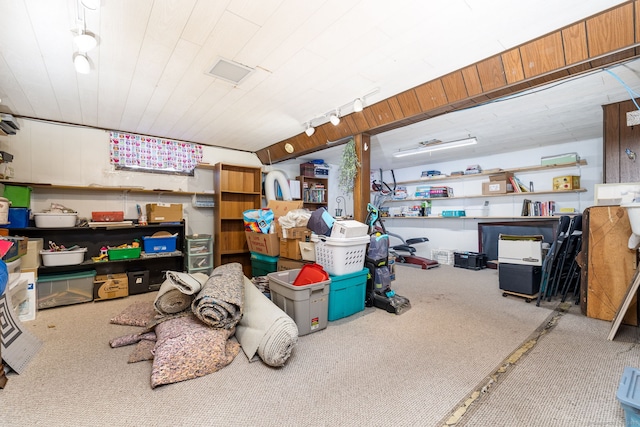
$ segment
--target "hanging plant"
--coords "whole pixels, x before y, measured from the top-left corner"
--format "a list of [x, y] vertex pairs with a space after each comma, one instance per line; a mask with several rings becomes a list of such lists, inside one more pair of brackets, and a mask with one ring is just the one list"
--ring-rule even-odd
[[354, 139], [352, 138], [346, 144], [343, 152], [340, 166], [339, 181], [339, 187], [346, 193], [352, 193], [356, 176], [361, 165], [358, 160], [356, 152]]

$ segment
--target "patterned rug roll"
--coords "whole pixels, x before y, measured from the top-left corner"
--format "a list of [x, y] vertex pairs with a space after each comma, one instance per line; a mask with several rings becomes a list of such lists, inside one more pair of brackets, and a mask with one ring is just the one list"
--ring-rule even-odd
[[154, 306], [156, 311], [161, 314], [174, 314], [185, 310], [190, 307], [195, 295], [199, 292], [209, 276], [202, 273], [195, 273], [191, 274], [173, 271], [166, 272], [166, 279], [161, 286], [154, 302]]
[[215, 268], [206, 282], [191, 304], [192, 311], [202, 322], [216, 328], [229, 329], [234, 328], [243, 315], [244, 299], [244, 275], [241, 264], [237, 263], [230, 263]]

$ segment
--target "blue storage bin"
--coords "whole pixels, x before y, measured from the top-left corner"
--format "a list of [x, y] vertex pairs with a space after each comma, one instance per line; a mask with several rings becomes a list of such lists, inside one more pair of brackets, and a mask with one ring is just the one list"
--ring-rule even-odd
[[9, 224], [5, 226], [8, 228], [25, 228], [29, 226], [30, 208], [9, 208], [8, 218]]
[[640, 426], [640, 370], [632, 367], [625, 367], [619, 385], [616, 395], [624, 410], [626, 423], [626, 426]]
[[176, 250], [176, 246], [177, 236], [163, 236], [159, 237], [147, 236], [142, 237], [143, 240], [144, 252], [149, 253], [172, 252]]
[[328, 315], [328, 320], [332, 321], [349, 316], [364, 310], [365, 304], [366, 286], [369, 270], [365, 268], [363, 270], [343, 275], [330, 275], [331, 285], [329, 294]]

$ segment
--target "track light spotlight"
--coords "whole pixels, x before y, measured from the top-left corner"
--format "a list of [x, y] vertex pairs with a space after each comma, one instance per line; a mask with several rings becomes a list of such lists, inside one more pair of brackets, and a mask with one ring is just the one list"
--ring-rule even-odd
[[363, 110], [363, 101], [361, 98], [357, 98], [353, 103], [353, 111], [356, 112], [362, 112]]
[[94, 48], [97, 44], [97, 41], [94, 36], [91, 35], [80, 29], [78, 35], [74, 37], [74, 41], [80, 52], [88, 52]]
[[334, 126], [338, 126], [340, 122], [339, 111], [340, 110], [336, 110], [336, 112], [332, 113], [330, 117], [330, 121]]
[[90, 63], [87, 57], [84, 53], [79, 53], [75, 55], [73, 60], [75, 69], [78, 73], [84, 74], [88, 74], [91, 70]]
[[314, 134], [315, 130], [315, 129], [312, 125], [311, 127], [311, 123], [307, 123], [307, 127], [305, 131], [306, 135], [309, 137], [310, 137]]

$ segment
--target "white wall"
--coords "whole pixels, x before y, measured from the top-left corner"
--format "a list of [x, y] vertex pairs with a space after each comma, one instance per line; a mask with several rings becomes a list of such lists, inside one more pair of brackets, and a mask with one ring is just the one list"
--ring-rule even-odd
[[[213, 174], [212, 170], [196, 169], [194, 177], [189, 177], [115, 170], [109, 163], [109, 136], [107, 131], [89, 128], [61, 125], [19, 118], [21, 129], [15, 136], [0, 137], [0, 150], [13, 154], [14, 181], [82, 186], [137, 187], [193, 192], [207, 192], [213, 190]], [[556, 169], [544, 172], [531, 172], [516, 174], [525, 182], [533, 181], [536, 191], [550, 190], [554, 176], [581, 174], [581, 186], [589, 190], [585, 193], [541, 195], [536, 200], [554, 199], [559, 207], [573, 207], [579, 212], [594, 204], [594, 185], [602, 182], [602, 139], [596, 139], [479, 158], [471, 158], [439, 163], [428, 163], [428, 157], [415, 157], [422, 163], [417, 166], [394, 171], [398, 182], [418, 180], [423, 170], [439, 170], [446, 174], [478, 163], [483, 169], [533, 166], [540, 163], [540, 157], [576, 151], [588, 164], [578, 169]], [[37, 212], [49, 207], [53, 201], [79, 211], [80, 216], [90, 217], [92, 211], [124, 210], [126, 218], [136, 218], [136, 204], [144, 205], [155, 202], [183, 203], [188, 233], [213, 234], [212, 209], [192, 207], [190, 196], [162, 194], [145, 194], [121, 192], [71, 191], [34, 189], [31, 208]], [[394, 219], [385, 221], [388, 229], [407, 238], [424, 236], [430, 238], [429, 242], [417, 245], [418, 255], [430, 257], [432, 249], [478, 250], [477, 219]], [[204, 162], [212, 164], [223, 162], [234, 164], [261, 166], [260, 161], [254, 154], [204, 146]], [[490, 216], [517, 216], [520, 212], [523, 196], [489, 197]], [[340, 206], [349, 214], [353, 214], [353, 200], [351, 195], [345, 195], [337, 188], [338, 165], [330, 165], [328, 203], [329, 213], [335, 214], [337, 196], [344, 196], [347, 203]], [[467, 209], [481, 206], [485, 198], [472, 198], [437, 201], [433, 203], [433, 214], [446, 209]], [[483, 178], [439, 182], [453, 188], [456, 195], [480, 194]], [[299, 164], [294, 161], [264, 167], [264, 171], [281, 170], [292, 180], [299, 175]], [[390, 171], [384, 171], [384, 180], [391, 181]]]
[[[109, 162], [109, 132], [97, 129], [56, 124], [19, 118], [20, 129], [15, 136], [0, 137], [0, 150], [14, 155], [13, 163], [8, 164], [15, 172], [11, 181], [41, 183], [60, 185], [108, 187], [141, 187], [147, 189], [162, 189], [191, 192], [211, 192], [213, 188], [213, 170], [196, 169], [194, 177], [115, 170]], [[191, 205], [191, 196], [181, 195], [114, 192], [49, 190], [33, 189], [31, 210], [37, 212], [48, 208], [53, 201], [78, 211], [80, 217], [90, 217], [92, 211], [125, 211], [125, 218], [136, 218], [136, 203], [143, 207], [148, 203], [166, 202], [183, 204], [188, 233], [213, 234], [213, 213], [211, 208], [196, 208]], [[213, 164], [220, 162], [245, 165], [262, 166], [255, 154], [204, 146], [203, 162]]]
[[[588, 189], [583, 193], [559, 193], [528, 196], [535, 201], [555, 200], [557, 207], [573, 207], [576, 212], [582, 212], [585, 208], [594, 205], [594, 185], [602, 182], [603, 157], [601, 138], [573, 143], [562, 144], [551, 147], [541, 147], [498, 155], [439, 163], [428, 163], [428, 157], [422, 159], [423, 163], [419, 166], [394, 171], [397, 182], [419, 180], [422, 170], [437, 170], [447, 174], [453, 171], [464, 170], [471, 165], [478, 164], [484, 170], [495, 168], [506, 169], [539, 165], [541, 157], [572, 152], [577, 152], [581, 158], [587, 161], [587, 165], [576, 168], [567, 168], [526, 172], [515, 174], [525, 183], [533, 182], [535, 191], [548, 191], [552, 189], [552, 182], [554, 177], [565, 175], [581, 175], [581, 187]], [[432, 249], [450, 249], [462, 251], [478, 251], [478, 222], [502, 221], [504, 219], [389, 219], [384, 222], [389, 231], [399, 234], [405, 239], [415, 237], [427, 237], [431, 241], [415, 245], [419, 256], [430, 257]], [[485, 201], [489, 202], [489, 216], [520, 216], [522, 201], [526, 196], [495, 197], [445, 200], [433, 201], [432, 213], [436, 215], [444, 210], [458, 210], [481, 207]], [[439, 181], [432, 185], [446, 185], [452, 187], [456, 196], [477, 195], [482, 194], [482, 182], [488, 181], [486, 177], [476, 179], [468, 178], [463, 180]], [[392, 181], [390, 171], [384, 171], [384, 178], [386, 182]], [[392, 202], [384, 206], [400, 206], [411, 202]], [[406, 185], [410, 195], [415, 189], [416, 185]]]

